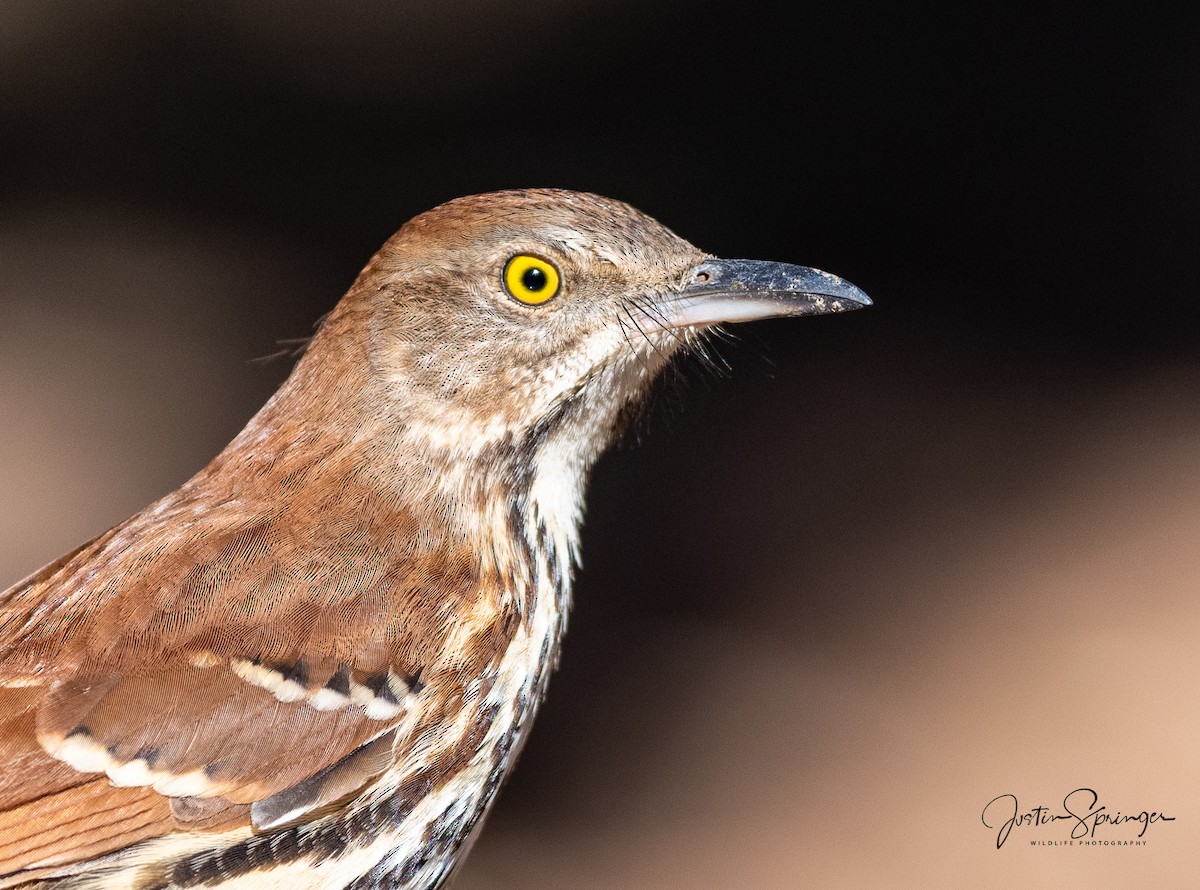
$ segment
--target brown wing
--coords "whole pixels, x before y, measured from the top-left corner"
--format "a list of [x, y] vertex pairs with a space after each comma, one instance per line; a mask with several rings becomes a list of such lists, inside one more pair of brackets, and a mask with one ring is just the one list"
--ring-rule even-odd
[[443, 671], [443, 648], [465, 616], [489, 626], [480, 636], [498, 653], [504, 642], [494, 588], [480, 584], [469, 554], [418, 528], [411, 515], [351, 478], [301, 508], [284, 494], [267, 504], [189, 486], [0, 595], [0, 836], [0, 874], [89, 858], [177, 828], [246, 823], [252, 810], [258, 827], [276, 824], [355, 787], [387, 766], [393, 743], [470, 677], [460, 662]]

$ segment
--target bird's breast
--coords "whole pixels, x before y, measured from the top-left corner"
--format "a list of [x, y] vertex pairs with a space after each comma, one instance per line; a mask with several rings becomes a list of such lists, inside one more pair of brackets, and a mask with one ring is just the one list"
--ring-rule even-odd
[[374, 823], [375, 827], [362, 833], [358, 849], [329, 864], [331, 872], [355, 876], [343, 885], [339, 875], [327, 886], [345, 886], [350, 890], [381, 890], [387, 888], [426, 890], [439, 886], [469, 847], [481, 822], [516, 759], [542, 697], [557, 655], [568, 594], [569, 576], [548, 548], [535, 549], [534, 588], [529, 610], [496, 667], [495, 674], [477, 709], [463, 709], [446, 735], [460, 740], [446, 755], [459, 762], [405, 814], [412, 796], [413, 771], [402, 764], [382, 777], [357, 811], [346, 818], [349, 826]]

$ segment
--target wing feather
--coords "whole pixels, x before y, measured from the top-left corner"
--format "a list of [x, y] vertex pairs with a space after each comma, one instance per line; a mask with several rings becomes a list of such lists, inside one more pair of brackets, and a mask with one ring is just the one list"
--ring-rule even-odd
[[0, 595], [0, 841], [0, 875], [77, 863], [174, 830], [245, 825], [258, 801], [257, 822], [274, 825], [353, 791], [382, 771], [422, 713], [437, 715], [508, 641], [491, 626], [481, 636], [488, 651], [467, 664], [445, 653], [465, 614], [486, 625], [502, 611], [493, 585], [481, 583], [471, 552], [424, 532], [410, 514], [350, 473], [310, 505], [289, 504], [286, 488], [270, 503], [245, 498], [202, 477]]

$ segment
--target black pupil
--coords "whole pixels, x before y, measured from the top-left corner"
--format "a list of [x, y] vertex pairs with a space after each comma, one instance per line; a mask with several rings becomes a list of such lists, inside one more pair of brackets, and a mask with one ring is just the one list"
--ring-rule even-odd
[[545, 272], [541, 269], [537, 267], [531, 267], [524, 271], [521, 277], [522, 284], [529, 292], [538, 292], [545, 288], [547, 284], [547, 278]]

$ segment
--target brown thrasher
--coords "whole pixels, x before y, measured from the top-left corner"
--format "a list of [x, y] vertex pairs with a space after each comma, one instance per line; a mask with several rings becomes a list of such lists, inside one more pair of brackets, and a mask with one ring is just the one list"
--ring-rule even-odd
[[840, 311], [870, 304], [864, 293], [835, 276], [795, 265], [711, 258], [629, 205], [588, 194], [529, 189], [462, 198], [414, 218], [382, 247], [325, 321], [285, 384], [223, 452], [183, 487], [0, 594], [0, 888], [20, 884], [62, 888], [433, 888], [463, 856], [522, 744], [556, 659], [568, 608], [588, 471], [658, 370], [719, 323]]

